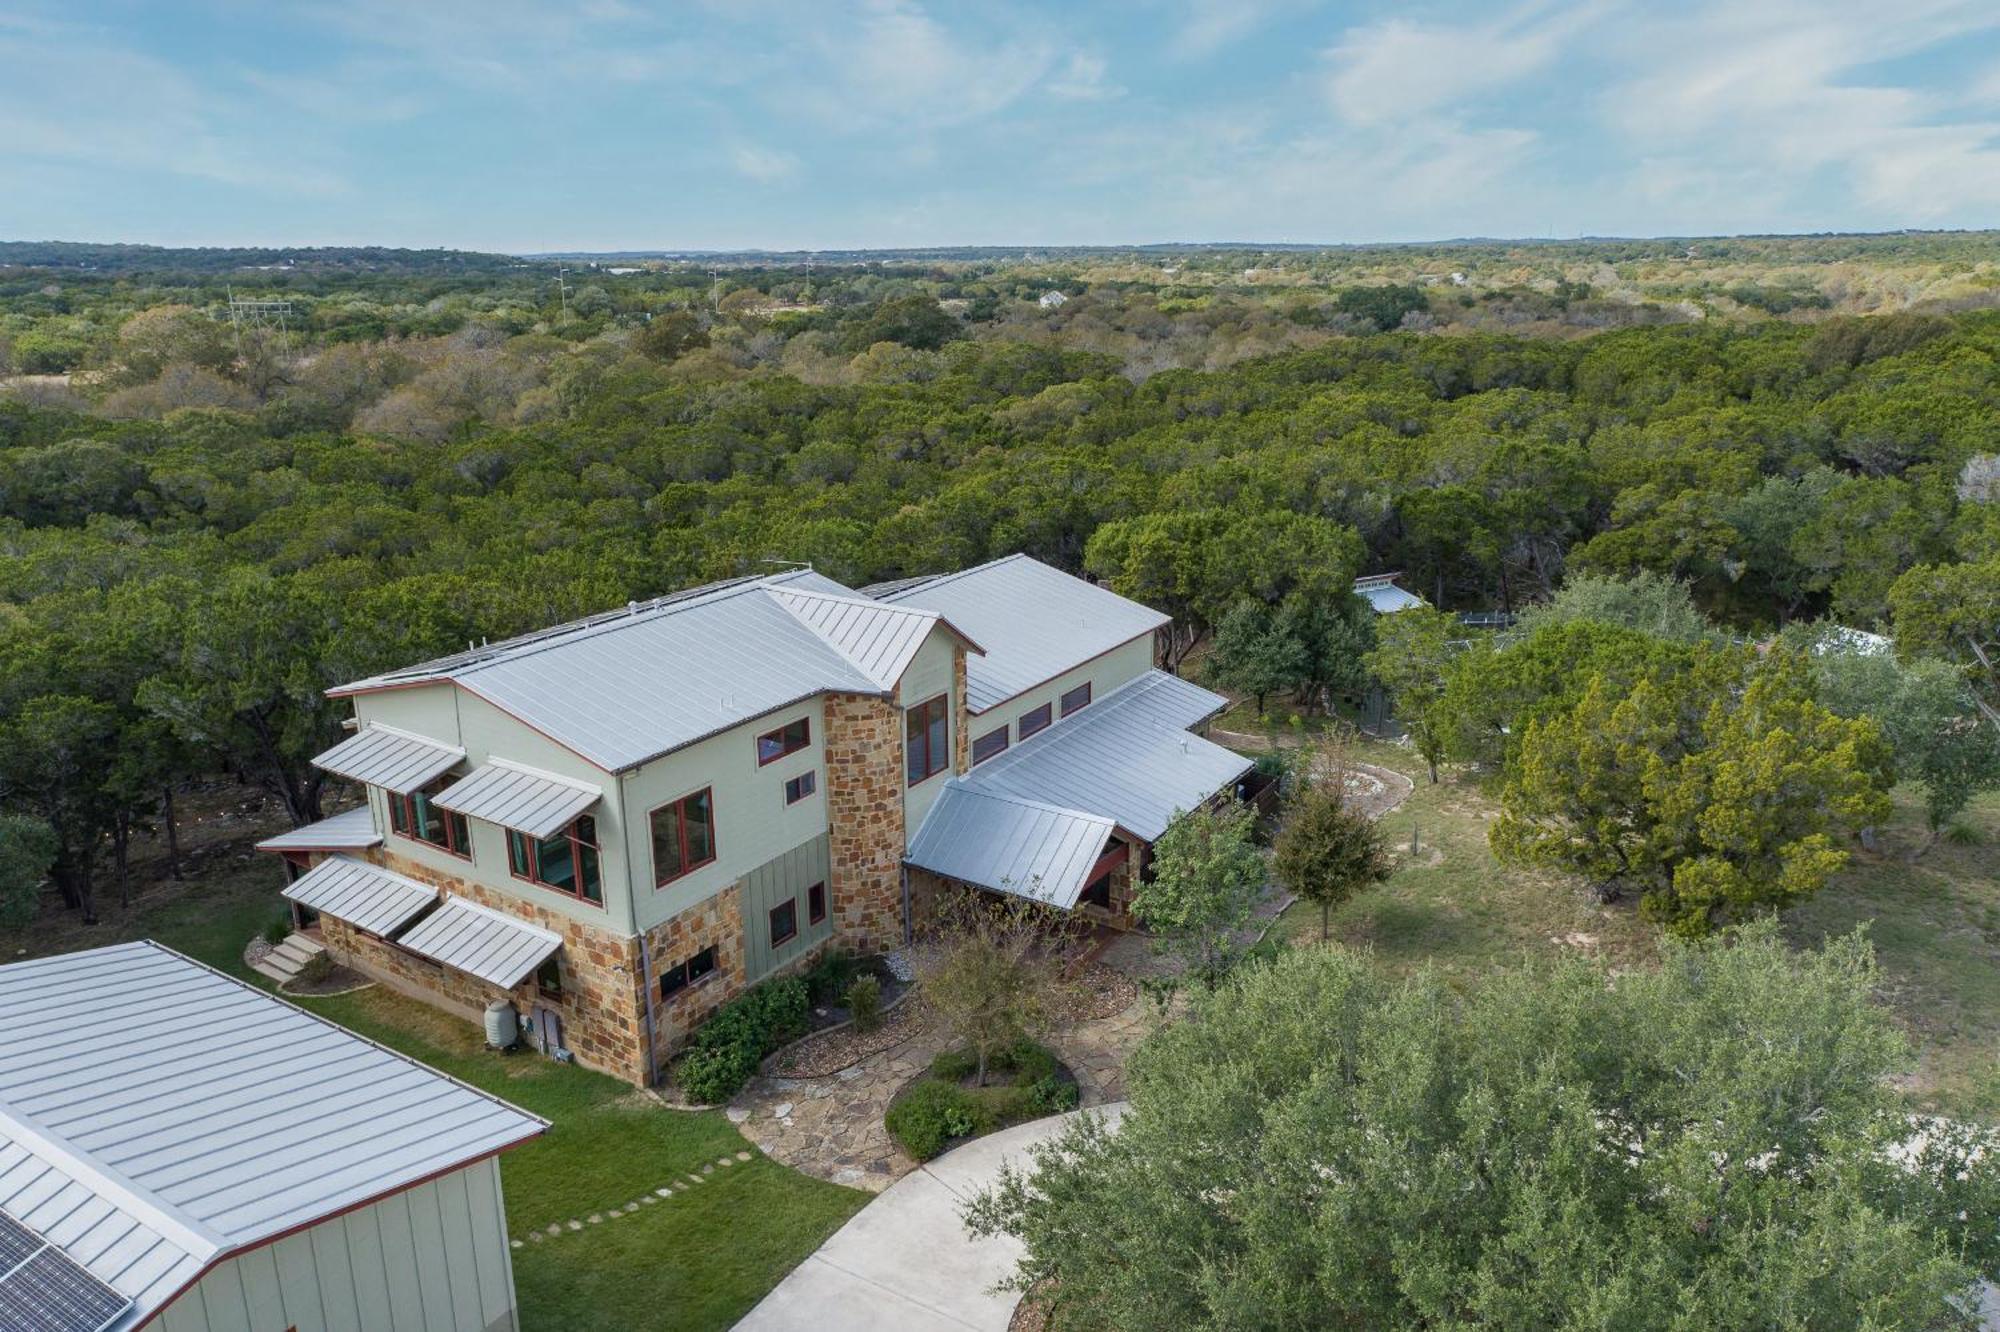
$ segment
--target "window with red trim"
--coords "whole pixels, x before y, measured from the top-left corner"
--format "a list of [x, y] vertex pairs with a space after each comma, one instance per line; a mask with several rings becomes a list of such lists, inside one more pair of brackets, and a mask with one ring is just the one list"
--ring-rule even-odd
[[1020, 716], [1018, 720], [1019, 736], [1023, 740], [1052, 724], [1052, 704], [1046, 703]]
[[427, 843], [458, 857], [470, 860], [472, 856], [468, 822], [464, 816], [437, 806], [432, 798], [449, 785], [443, 778], [420, 790], [404, 796], [385, 789], [392, 830], [402, 836]]
[[511, 829], [507, 833], [510, 872], [517, 877], [596, 905], [603, 905], [594, 818], [583, 814], [568, 827], [545, 839], [536, 839]]
[[664, 885], [716, 860], [713, 799], [711, 789], [705, 788], [654, 810], [651, 816], [653, 863], [656, 885]]
[[823, 882], [811, 885], [808, 890], [808, 916], [809, 924], [816, 925], [826, 920], [826, 886]]
[[796, 935], [796, 897], [771, 909], [769, 913], [770, 945], [774, 949], [792, 940]]
[[974, 739], [971, 748], [971, 764], [976, 765], [1006, 750], [1009, 744], [1009, 730], [1005, 725]]
[[949, 767], [949, 729], [947, 696], [941, 695], [906, 710], [906, 765], [908, 785], [914, 786]]
[[1088, 705], [1092, 700], [1092, 683], [1087, 681], [1081, 685], [1063, 694], [1060, 700], [1060, 715], [1066, 717]]
[[810, 718], [801, 717], [757, 738], [757, 761], [760, 766], [764, 765], [806, 748], [810, 745]]

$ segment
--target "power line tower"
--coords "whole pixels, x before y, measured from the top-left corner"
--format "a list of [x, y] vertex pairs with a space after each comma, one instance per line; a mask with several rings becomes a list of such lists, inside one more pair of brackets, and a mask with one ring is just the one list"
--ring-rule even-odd
[[235, 298], [231, 287], [228, 292], [228, 309], [238, 360], [245, 358], [244, 335], [247, 328], [254, 343], [264, 340], [261, 335], [272, 332], [280, 356], [289, 355], [289, 323], [294, 310], [290, 300], [264, 300]]

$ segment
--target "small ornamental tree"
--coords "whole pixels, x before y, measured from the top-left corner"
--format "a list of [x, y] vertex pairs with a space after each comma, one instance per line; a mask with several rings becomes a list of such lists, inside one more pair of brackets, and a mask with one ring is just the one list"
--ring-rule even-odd
[[1020, 1042], [1041, 1036], [1056, 1020], [1067, 985], [1062, 968], [1073, 927], [1053, 909], [1022, 897], [999, 898], [967, 891], [941, 897], [934, 926], [916, 953], [916, 972], [924, 1001], [954, 1039], [976, 1057], [976, 1084], [984, 1086], [992, 1056]]
[[1456, 649], [1452, 646], [1461, 631], [1453, 615], [1423, 605], [1387, 615], [1376, 627], [1377, 646], [1363, 659], [1366, 669], [1392, 697], [1395, 712], [1408, 728], [1417, 751], [1427, 762], [1431, 783], [1438, 782], [1438, 764], [1445, 752], [1445, 732], [1436, 711]]
[[1387, 880], [1393, 868], [1376, 823], [1346, 803], [1340, 773], [1319, 779], [1306, 786], [1288, 813], [1275, 845], [1273, 867], [1280, 882], [1321, 908], [1321, 942], [1328, 940], [1330, 911], [1366, 885]]
[[1252, 839], [1253, 812], [1247, 805], [1231, 804], [1219, 809], [1204, 808], [1176, 817], [1152, 849], [1152, 879], [1134, 900], [1131, 913], [1153, 933], [1157, 951], [1181, 963], [1184, 973], [1210, 988], [1234, 965], [1239, 949], [1237, 934], [1245, 927], [1268, 879], [1267, 864]]
[[1860, 935], [1799, 953], [1761, 923], [1730, 946], [1668, 944], [1661, 967], [1612, 976], [1585, 959], [1492, 976], [1465, 992], [1432, 969], [1398, 980], [1361, 954], [1340, 948], [1292, 950], [1195, 998], [1193, 1017], [1154, 1032], [1131, 1057], [1131, 1107], [1116, 1130], [1082, 1115], [974, 1201], [967, 1217], [976, 1233], [1015, 1235], [1024, 1249], [1011, 1284], [1058, 1290], [1061, 1326], [1102, 1330], [1529, 1329], [1970, 1329], [1978, 1325], [1975, 1280], [2000, 1274], [2000, 1156], [1986, 1127], [1912, 1116], [1892, 1076], [1910, 1067], [1906, 1038], [1871, 995], [1879, 977]]

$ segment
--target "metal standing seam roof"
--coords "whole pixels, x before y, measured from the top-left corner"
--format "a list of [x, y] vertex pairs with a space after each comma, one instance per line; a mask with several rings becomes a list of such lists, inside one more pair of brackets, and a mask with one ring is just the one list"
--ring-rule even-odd
[[906, 585], [892, 584], [878, 595], [880, 601], [936, 611], [985, 647], [985, 654], [967, 661], [967, 705], [974, 714], [984, 712], [1112, 649], [1170, 623], [1169, 616], [1023, 555], [1014, 555], [979, 567]]
[[1040, 734], [971, 769], [960, 781], [967, 788], [1050, 804], [1107, 818], [1148, 842], [1158, 839], [1176, 814], [1196, 808], [1253, 766], [1250, 760], [1186, 730], [1227, 706], [1224, 698], [1165, 672], [1154, 670], [1141, 675]]
[[1360, 577], [1355, 580], [1352, 590], [1370, 603], [1371, 608], [1378, 614], [1386, 614], [1419, 607], [1427, 604], [1421, 597], [1395, 584], [1394, 579], [1399, 575], [1389, 574]]
[[382, 787], [403, 796], [420, 789], [465, 760], [464, 749], [376, 723], [364, 725], [358, 733], [315, 757], [311, 762], [319, 768], [360, 783]]
[[892, 605], [852, 595], [835, 595], [784, 588], [770, 593], [789, 611], [830, 643], [883, 690], [893, 689], [928, 636], [940, 621], [966, 642], [972, 653], [984, 651], [936, 612]]
[[447, 809], [540, 839], [554, 835], [603, 799], [602, 788], [496, 759], [480, 767], [436, 797], [434, 803]]
[[335, 855], [327, 858], [280, 891], [283, 897], [379, 936], [388, 937], [431, 905], [439, 894], [432, 886], [349, 856]]
[[956, 777], [941, 790], [905, 857], [910, 864], [948, 877], [1066, 908], [1074, 907], [1092, 869], [1116, 829], [1111, 819], [1028, 799], [978, 789]]
[[384, 839], [374, 824], [372, 810], [365, 804], [297, 829], [293, 829], [256, 843], [256, 849], [277, 852], [292, 850], [360, 850], [379, 845]]
[[0, 1206], [134, 1303], [113, 1328], [120, 1332], [148, 1319], [217, 1260], [482, 1158], [544, 1132], [548, 1123], [241, 982], [147, 941], [0, 966]]
[[402, 947], [508, 990], [516, 987], [562, 946], [561, 935], [460, 897], [447, 897], [437, 910], [414, 926], [398, 941]]
[[886, 691], [826, 639], [778, 602], [772, 591], [792, 584], [823, 592], [831, 581], [803, 572], [698, 590], [397, 673], [338, 687], [335, 696], [419, 683], [454, 681], [610, 773], [622, 772], [751, 719], [830, 690], [877, 695]]

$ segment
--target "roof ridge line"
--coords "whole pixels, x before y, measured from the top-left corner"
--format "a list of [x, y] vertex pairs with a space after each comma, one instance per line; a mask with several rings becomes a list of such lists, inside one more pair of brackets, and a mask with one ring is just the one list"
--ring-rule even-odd
[[[16, 1141], [24, 1141], [35, 1155], [56, 1160], [75, 1183], [111, 1200], [158, 1234], [205, 1263], [236, 1247], [237, 1243], [176, 1206], [147, 1187], [75, 1145], [61, 1135], [33, 1121], [5, 1100], [0, 1098], [0, 1130]], [[44, 1236], [44, 1240], [67, 1254], [67, 1249]]]
[[875, 599], [892, 604], [903, 595], [932, 587], [1014, 561], [1032, 559], [1025, 551], [1018, 551], [980, 564], [952, 572], [931, 576], [919, 584]]
[[969, 774], [955, 779], [954, 784], [964, 792], [981, 798], [997, 800], [1026, 808], [1062, 814], [1096, 823], [1102, 823], [1114, 829], [1118, 826], [1116, 820], [1107, 816], [1065, 805], [1020, 796], [1007, 792], [987, 790], [970, 782]]

